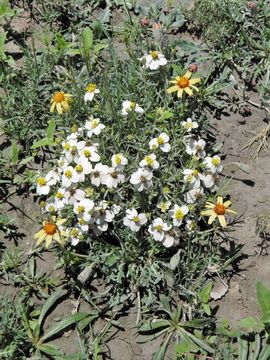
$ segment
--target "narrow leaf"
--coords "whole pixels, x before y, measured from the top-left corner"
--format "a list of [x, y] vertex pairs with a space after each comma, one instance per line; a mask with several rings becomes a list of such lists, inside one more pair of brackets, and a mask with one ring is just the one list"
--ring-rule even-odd
[[70, 326], [80, 321], [89, 315], [86, 313], [77, 313], [66, 318], [61, 321], [46, 334], [40, 339], [39, 343], [42, 343], [52, 337], [60, 333], [64, 330], [68, 328]]
[[92, 30], [88, 27], [86, 27], [83, 31], [82, 33], [83, 47], [86, 54], [90, 51], [93, 45], [93, 34]]
[[38, 321], [38, 322], [41, 328], [44, 319], [48, 312], [53, 306], [61, 297], [65, 295], [65, 292], [61, 290], [55, 293], [47, 300], [46, 301], [43, 306], [41, 310], [40, 315]]
[[47, 130], [47, 138], [52, 139], [53, 139], [55, 131], [56, 126], [54, 118], [53, 120], [52, 118], [49, 122]]
[[256, 286], [257, 296], [257, 300], [259, 304], [260, 308], [262, 312], [262, 315], [266, 315], [270, 314], [270, 290], [266, 287], [265, 287], [263, 283], [259, 282], [257, 282]]

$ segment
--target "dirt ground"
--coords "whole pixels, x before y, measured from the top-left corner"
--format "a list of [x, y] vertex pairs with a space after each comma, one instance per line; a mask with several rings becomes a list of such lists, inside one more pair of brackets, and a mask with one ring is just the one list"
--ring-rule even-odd
[[[265, 285], [270, 286], [270, 274], [269, 255], [262, 252], [260, 245], [261, 241], [256, 234], [256, 225], [257, 217], [270, 213], [270, 187], [268, 179], [270, 172], [270, 151], [268, 150], [260, 154], [258, 160], [252, 160], [256, 145], [249, 151], [241, 151], [241, 149], [252, 136], [251, 132], [257, 133], [266, 125], [263, 121], [265, 112], [253, 107], [251, 115], [245, 118], [237, 114], [232, 113], [228, 116], [223, 115], [219, 120], [213, 118], [210, 122], [218, 141], [224, 143], [222, 152], [225, 156], [224, 165], [224, 181], [231, 180], [225, 191], [231, 195], [233, 207], [241, 216], [238, 224], [233, 234], [236, 244], [243, 244], [242, 252], [245, 256], [240, 263], [240, 271], [229, 280], [229, 289], [224, 298], [216, 302], [212, 302], [213, 306], [219, 305], [217, 316], [221, 319], [228, 319], [231, 324], [237, 324], [238, 320], [246, 316], [258, 316], [258, 308], [256, 304], [256, 281], [262, 281]], [[128, 316], [123, 317], [120, 321], [125, 330], [119, 330], [106, 345], [112, 359], [119, 360], [124, 356], [125, 360], [149, 360], [152, 354], [160, 344], [159, 340], [152, 343], [140, 344], [136, 342], [136, 307], [134, 307]], [[5, 205], [5, 212], [16, 219], [16, 224], [21, 234], [18, 240], [18, 246], [27, 253], [31, 249], [33, 242], [33, 235], [38, 229], [39, 208], [32, 197], [12, 196]], [[80, 350], [76, 333], [68, 333], [56, 342], [68, 355]], [[49, 329], [56, 321], [73, 310], [72, 299], [67, 299], [58, 306], [50, 316], [46, 325]], [[38, 264], [39, 271], [44, 273], [52, 270], [55, 264], [55, 257], [50, 253], [46, 253], [44, 257]], [[19, 33], [34, 26], [25, 17], [15, 21], [15, 31]], [[239, 162], [249, 165], [251, 173], [247, 174], [230, 163]], [[6, 286], [3, 282], [0, 287], [0, 295], [13, 293], [17, 290]], [[14, 246], [14, 242], [6, 237], [1, 232], [0, 239], [8, 249]], [[9, 43], [9, 52], [20, 52], [18, 48], [12, 48], [13, 43]], [[53, 276], [60, 280], [63, 274], [54, 271]], [[250, 93], [250, 98], [256, 100], [256, 93]], [[87, 311], [87, 304], [82, 304], [83, 311]]]

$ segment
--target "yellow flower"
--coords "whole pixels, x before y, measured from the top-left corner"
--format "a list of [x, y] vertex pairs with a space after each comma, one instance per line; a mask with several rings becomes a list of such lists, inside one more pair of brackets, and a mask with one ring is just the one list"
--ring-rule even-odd
[[200, 82], [201, 80], [202, 79], [198, 78], [191, 79], [192, 73], [188, 70], [185, 75], [181, 76], [176, 76], [176, 78], [169, 82], [175, 84], [167, 89], [167, 93], [177, 92], [177, 94], [178, 98], [182, 98], [184, 90], [188, 95], [192, 96], [193, 95], [193, 91], [197, 91], [198, 93], [199, 89], [195, 86], [194, 87], [195, 84]]
[[69, 109], [69, 103], [70, 105], [72, 95], [70, 94], [66, 94], [60, 91], [54, 93], [53, 98], [52, 96], [51, 103], [50, 112], [54, 112], [55, 108], [60, 116], [63, 112], [67, 112]]
[[220, 225], [224, 228], [227, 226], [225, 218], [225, 214], [235, 214], [237, 213], [233, 210], [227, 208], [231, 205], [231, 201], [225, 201], [223, 204], [223, 199], [220, 195], [219, 197], [218, 195], [216, 204], [214, 204], [210, 202], [206, 202], [205, 206], [206, 210], [201, 211], [201, 215], [204, 216], [209, 216], [208, 224], [212, 224], [215, 219], [218, 218]]
[[68, 235], [65, 230], [60, 229], [60, 226], [67, 220], [65, 219], [59, 219], [57, 222], [54, 216], [52, 219], [43, 222], [43, 225], [41, 230], [34, 234], [34, 239], [37, 240], [37, 246], [39, 246], [44, 240], [45, 242], [45, 247], [48, 248], [53, 240], [54, 240], [62, 244], [64, 243], [63, 238], [63, 237], [67, 237]]

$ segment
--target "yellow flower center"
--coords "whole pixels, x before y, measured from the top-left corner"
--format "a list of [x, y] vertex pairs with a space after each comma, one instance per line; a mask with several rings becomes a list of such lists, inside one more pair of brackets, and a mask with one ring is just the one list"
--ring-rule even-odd
[[157, 231], [160, 232], [163, 230], [162, 225], [158, 225], [153, 228]]
[[77, 164], [75, 168], [76, 172], [81, 173], [83, 170], [83, 166], [79, 164], [78, 165]]
[[191, 129], [193, 125], [192, 122], [185, 122], [187, 123], [183, 126], [187, 129]]
[[136, 107], [136, 103], [132, 101], [130, 103], [130, 108], [131, 110], [135, 110]]
[[45, 178], [43, 177], [39, 177], [37, 180], [37, 182], [39, 186], [43, 186], [46, 185], [47, 182]]
[[72, 235], [70, 236], [77, 237], [79, 233], [78, 229], [73, 228], [70, 233]]
[[66, 142], [63, 146], [64, 150], [68, 151], [70, 149], [70, 145], [67, 143]]
[[193, 181], [193, 175], [191, 174], [187, 176], [187, 181], [188, 183], [192, 183]]
[[65, 95], [64, 93], [59, 91], [60, 92], [56, 92], [53, 97], [53, 101], [57, 103], [60, 103], [64, 101], [65, 99]]
[[153, 60], [157, 60], [158, 58], [158, 51], [151, 51], [150, 54]]
[[85, 211], [85, 207], [83, 205], [79, 205], [81, 206], [78, 206], [77, 210], [78, 214], [80, 214], [84, 212]]
[[226, 209], [224, 205], [220, 204], [216, 204], [213, 210], [214, 210], [214, 212], [218, 215], [224, 215], [226, 211]]
[[88, 150], [84, 150], [83, 153], [85, 157], [89, 158], [91, 156], [91, 152]]
[[187, 77], [183, 76], [184, 77], [179, 77], [177, 80], [177, 84], [179, 88], [183, 89], [187, 87], [189, 87], [189, 79]]
[[199, 172], [196, 168], [193, 172], [193, 175], [196, 176], [200, 173]]
[[160, 209], [164, 212], [166, 211], [168, 207], [166, 202], [162, 202], [160, 205]]
[[72, 173], [71, 170], [66, 170], [65, 172], [65, 176], [70, 179], [72, 177]]
[[61, 199], [59, 200], [63, 199], [64, 195], [60, 192], [57, 192], [56, 194], [56, 198]]
[[158, 145], [163, 145], [164, 144], [164, 140], [162, 136], [159, 136], [157, 139]]
[[99, 122], [99, 120], [95, 119], [91, 122], [91, 126], [93, 130], [94, 129], [98, 126]]
[[145, 155], [145, 160], [148, 165], [152, 166], [154, 162], [154, 161], [151, 157], [147, 155], [146, 157]]
[[220, 162], [221, 161], [217, 158], [213, 158], [212, 160], [212, 164], [215, 166], [218, 166]]
[[115, 162], [117, 165], [121, 164], [121, 158], [120, 154], [117, 154], [115, 157]]
[[175, 214], [175, 218], [178, 220], [180, 220], [184, 218], [184, 214], [182, 210], [181, 209], [177, 209], [179, 210], [176, 210]]
[[44, 232], [48, 235], [54, 235], [57, 231], [57, 227], [55, 223], [48, 222], [44, 224], [43, 227]]
[[134, 222], [137, 223], [139, 222], [139, 217], [137, 216], [136, 215], [133, 219]]
[[95, 86], [97, 85], [93, 83], [89, 83], [86, 88], [86, 92], [89, 92], [90, 93], [95, 91], [97, 86]]

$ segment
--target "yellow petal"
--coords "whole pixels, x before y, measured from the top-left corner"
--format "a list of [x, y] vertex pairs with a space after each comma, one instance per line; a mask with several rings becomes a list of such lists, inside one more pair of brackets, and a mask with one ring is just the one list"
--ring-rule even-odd
[[45, 247], [47, 250], [50, 245], [52, 241], [53, 237], [52, 235], [47, 235], [45, 241]]
[[227, 213], [235, 214], [236, 216], [237, 212], [231, 209], [226, 209], [226, 213]]
[[167, 93], [171, 93], [177, 91], [178, 90], [178, 86], [175, 85], [170, 87], [166, 90]]
[[196, 86], [192, 85], [190, 85], [191, 88], [197, 92], [199, 92], [199, 90]]
[[199, 78], [192, 78], [194, 79], [190, 79], [189, 82], [192, 86], [193, 85], [200, 82], [202, 80]]
[[220, 196], [218, 196], [217, 199], [217, 204], [218, 204], [222, 205], [223, 203], [223, 198]]
[[67, 221], [67, 219], [60, 219], [56, 222], [56, 225], [59, 225], [57, 226], [61, 225]]
[[188, 95], [192, 96], [193, 94], [192, 90], [188, 87], [184, 88], [184, 90]]
[[38, 239], [41, 235], [42, 237], [42, 234], [45, 234], [46, 236], [46, 234], [42, 228], [41, 230], [40, 230], [36, 233], [34, 235], [34, 239]]
[[63, 101], [62, 103], [61, 101], [61, 106], [62, 106], [64, 111], [68, 111], [69, 109], [69, 105], [67, 101]]
[[212, 213], [212, 214], [209, 219], [208, 222], [209, 225], [211, 225], [217, 216], [215, 213]]
[[206, 202], [205, 207], [206, 208], [208, 208], [213, 209], [215, 206], [215, 204], [208, 202]]
[[214, 214], [213, 210], [212, 210], [208, 209], [210, 210], [205, 210], [201, 211], [201, 215], [204, 216], [212, 216], [210, 215]]
[[56, 105], [56, 109], [58, 113], [58, 114], [62, 115], [63, 111], [62, 112], [62, 107], [60, 103], [57, 103]]
[[232, 203], [232, 202], [228, 200], [229, 201], [225, 201], [223, 204], [225, 208], [229, 207]]
[[178, 89], [178, 90], [177, 94], [178, 98], [182, 98], [183, 94], [183, 89]]
[[50, 112], [54, 112], [56, 105], [56, 104], [57, 103], [53, 102], [50, 108]]
[[218, 219], [222, 227], [225, 228], [227, 224], [226, 223], [225, 217], [222, 215], [218, 215]]
[[46, 233], [44, 231], [44, 234], [39, 237], [36, 244], [38, 246], [43, 242], [46, 237]]
[[190, 71], [187, 71], [185, 75], [183, 76], [185, 77], [189, 79], [190, 79], [190, 78], [192, 74]]

